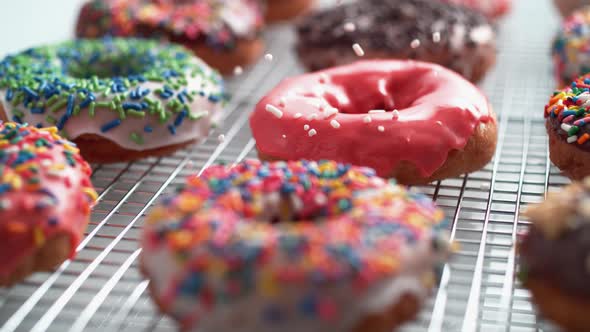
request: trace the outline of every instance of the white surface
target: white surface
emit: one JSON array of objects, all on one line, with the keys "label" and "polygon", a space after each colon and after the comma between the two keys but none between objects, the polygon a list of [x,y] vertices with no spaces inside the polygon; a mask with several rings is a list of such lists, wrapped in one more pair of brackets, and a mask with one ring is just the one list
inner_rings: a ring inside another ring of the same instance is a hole
[{"label": "white surface", "polygon": [[84,0],[0,0],[0,57],[10,53],[14,53],[26,48],[42,44],[51,43],[72,38],[74,34],[74,27],[78,11]]}]

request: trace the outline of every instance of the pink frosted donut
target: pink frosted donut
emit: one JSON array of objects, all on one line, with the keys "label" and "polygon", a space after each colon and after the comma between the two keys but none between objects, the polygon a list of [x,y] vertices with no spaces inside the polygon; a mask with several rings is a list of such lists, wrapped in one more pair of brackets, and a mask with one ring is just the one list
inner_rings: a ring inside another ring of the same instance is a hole
[{"label": "pink frosted donut", "polygon": [[9,122],[5,123],[0,122],[0,286],[7,286],[19,281],[35,271],[51,269],[74,255],[90,217],[90,208],[96,200],[96,194],[90,182],[91,168],[81,157],[75,145],[57,135],[57,127],[41,129]]},{"label": "pink frosted donut", "polygon": [[489,162],[495,150],[497,132],[495,116],[485,96],[473,85],[455,73],[438,65],[414,61],[378,60],[359,62],[285,80],[260,101],[251,116],[250,123],[260,158],[267,160],[328,159],[374,168],[381,177],[394,177],[404,184],[425,183],[477,170]]}]

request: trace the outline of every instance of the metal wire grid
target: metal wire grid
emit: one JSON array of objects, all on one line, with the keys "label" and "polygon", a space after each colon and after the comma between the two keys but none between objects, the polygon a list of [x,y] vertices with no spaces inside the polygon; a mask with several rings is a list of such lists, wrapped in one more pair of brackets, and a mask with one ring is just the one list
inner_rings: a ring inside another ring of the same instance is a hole
[{"label": "metal wire grid", "polygon": [[[514,278],[517,263],[514,246],[517,234],[527,226],[518,213],[524,205],[541,200],[548,188],[560,186],[568,182],[548,161],[547,140],[540,112],[553,85],[549,70],[548,43],[556,23],[548,1],[518,0],[514,13],[501,27],[497,67],[482,84],[499,116],[500,130],[497,151],[493,161],[481,171],[418,188],[433,197],[452,220],[451,236],[461,244],[461,250],[443,272],[441,284],[416,321],[404,327],[404,331],[546,331],[552,329],[537,319],[528,294]],[[217,161],[237,162],[246,157],[255,157],[254,144],[247,123],[248,115],[257,100],[284,77],[300,71],[290,48],[295,38],[289,27],[278,26],[266,34],[269,50],[276,59],[271,63],[263,62],[227,84],[233,94],[223,126],[219,128],[203,143],[165,158],[152,158],[129,164],[94,165],[93,182],[100,194],[85,240],[79,245],[77,258],[63,264],[56,272],[36,274],[18,286],[0,291],[0,331],[160,330],[175,330],[174,323],[158,314],[146,291],[148,283],[138,273],[138,239],[145,215],[160,195],[174,189],[187,175],[197,173]]]}]

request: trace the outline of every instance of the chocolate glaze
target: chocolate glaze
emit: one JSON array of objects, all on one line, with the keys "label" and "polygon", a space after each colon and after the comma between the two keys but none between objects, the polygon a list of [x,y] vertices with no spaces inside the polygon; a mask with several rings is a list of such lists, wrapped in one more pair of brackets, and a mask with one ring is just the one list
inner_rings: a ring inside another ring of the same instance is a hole
[{"label": "chocolate glaze", "polygon": [[[365,50],[370,49],[398,54],[409,52],[408,56],[412,58],[418,57],[419,52],[443,50],[455,50],[460,52],[464,47],[473,48],[480,44],[493,42],[493,34],[488,38],[481,38],[475,30],[484,27],[493,29],[488,20],[482,15],[464,7],[430,0],[366,0],[340,6],[308,16],[299,22],[297,26],[301,48],[309,47],[330,48],[337,45],[349,48],[355,43],[359,43]],[[352,31],[345,30],[345,23],[354,23],[356,29]],[[420,40],[420,45],[413,49],[410,45],[416,39]],[[438,32],[439,38],[434,36]]]},{"label": "chocolate glaze", "polygon": [[573,296],[590,296],[590,225],[587,221],[573,222],[575,226],[554,239],[548,239],[537,227],[532,227],[530,232],[525,237],[520,247],[521,265],[527,275],[547,281]]}]

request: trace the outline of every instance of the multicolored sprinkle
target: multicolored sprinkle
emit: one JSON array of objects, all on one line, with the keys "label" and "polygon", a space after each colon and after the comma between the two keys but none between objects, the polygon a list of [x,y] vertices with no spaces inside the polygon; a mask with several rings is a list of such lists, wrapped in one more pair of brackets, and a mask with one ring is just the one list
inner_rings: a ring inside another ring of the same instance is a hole
[{"label": "multicolored sprinkle", "polygon": [[553,128],[562,137],[569,143],[581,147],[586,147],[590,146],[587,142],[590,138],[590,73],[575,80],[569,87],[555,92],[545,107],[545,116]]},{"label": "multicolored sprinkle", "polygon": [[107,36],[162,38],[188,44],[197,41],[201,41],[212,47],[220,49],[230,49],[234,48],[238,39],[244,37],[256,37],[263,25],[263,19],[259,2],[251,0],[199,0],[195,1],[153,0],[92,0],[83,7],[77,26],[77,37],[93,38]]},{"label": "multicolored sprinkle", "polygon": [[[311,162],[306,161],[265,163],[249,160],[232,167],[220,166],[209,167],[200,177],[190,177],[176,195],[165,198],[149,215],[146,229],[143,235],[144,267],[159,292],[160,300],[180,321],[202,316],[218,307],[247,298],[265,299],[260,317],[269,324],[298,315],[308,319],[335,320],[345,314],[341,307],[351,303],[341,303],[327,290],[331,287],[343,287],[360,298],[371,286],[402,273],[413,250],[424,245],[426,250],[419,255],[439,256],[439,260],[430,257],[421,262],[427,266],[418,271],[428,271],[448,253],[449,246],[444,236],[443,213],[426,197],[377,177],[372,169],[347,165],[329,161]],[[180,300],[195,299],[195,308],[177,307]],[[314,290],[286,296],[295,287]],[[160,265],[162,257],[169,257],[171,266],[164,268]],[[290,306],[285,304],[285,297],[296,296]],[[257,300],[252,300],[252,306],[258,306]],[[418,275],[415,282],[422,283]]]},{"label": "multicolored sprinkle", "polygon": [[[42,247],[49,238],[59,233],[70,234],[72,244],[77,244],[88,221],[91,207],[97,199],[97,195],[90,181],[91,168],[81,157],[76,145],[58,136],[56,127],[40,129],[10,122],[4,123],[0,122],[0,253],[0,279],[13,271],[22,257],[29,254],[32,249]],[[72,254],[76,246],[72,246],[71,250]]]},{"label": "multicolored sprinkle", "polygon": [[[100,40],[74,40],[55,45],[32,48],[18,54],[9,56],[0,62],[0,98],[8,115],[14,121],[20,123],[30,123],[39,127],[56,126],[66,138],[73,130],[78,135],[85,133],[106,135],[118,127],[126,143],[139,150],[145,142],[165,144],[161,136],[149,139],[154,128],[171,128],[165,131],[173,136],[187,122],[195,123],[204,117],[202,111],[209,111],[207,119],[217,113],[217,107],[208,105],[221,104],[224,100],[223,82],[219,75],[193,56],[191,52],[179,46],[170,45],[162,46],[155,41],[136,39],[105,38]],[[91,131],[92,124],[99,121],[96,132]],[[195,132],[193,126],[188,126],[186,132]],[[200,108],[195,111],[193,106],[200,101]],[[141,126],[127,123],[143,121]],[[73,121],[83,115],[85,121]]]},{"label": "multicolored sprinkle", "polygon": [[590,7],[587,6],[579,9],[565,19],[552,45],[552,53],[554,64],[555,78],[562,84],[566,84],[574,80],[578,77],[590,72]]}]

